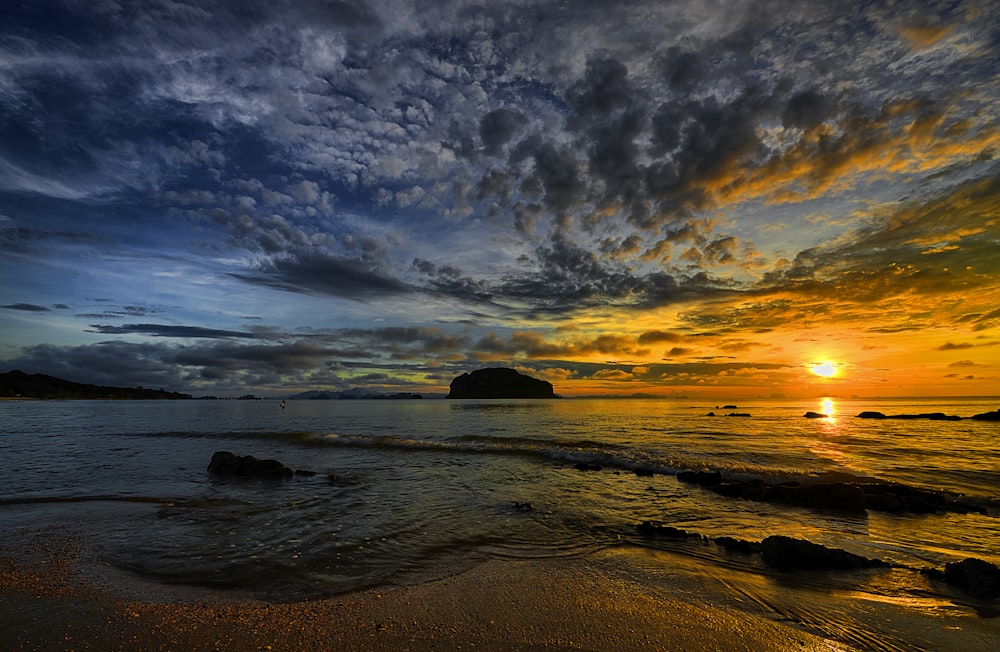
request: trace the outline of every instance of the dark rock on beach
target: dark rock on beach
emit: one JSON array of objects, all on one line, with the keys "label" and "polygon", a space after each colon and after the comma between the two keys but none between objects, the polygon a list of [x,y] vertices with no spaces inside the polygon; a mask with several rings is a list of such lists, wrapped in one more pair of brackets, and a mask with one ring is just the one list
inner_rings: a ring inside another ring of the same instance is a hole
[{"label": "dark rock on beach", "polygon": [[759,545],[753,542],[728,536],[714,538],[715,543],[723,548],[728,552],[734,552],[744,554],[751,554],[758,551]]},{"label": "dark rock on beach", "polygon": [[886,562],[866,558],[841,549],[830,548],[804,540],[778,535],[765,538],[760,545],[760,552],[765,563],[779,570],[785,571],[802,570],[847,570],[887,566]]},{"label": "dark rock on beach", "polygon": [[522,374],[511,368],[485,368],[457,376],[451,383],[447,399],[532,398],[543,398],[548,399],[557,398],[551,383]]},{"label": "dark rock on beach", "polygon": [[976,558],[968,558],[961,561],[946,564],[944,571],[940,575],[945,582],[962,590],[971,596],[982,599],[993,600],[1000,598],[1000,567]]},{"label": "dark rock on beach", "polygon": [[227,451],[217,451],[213,455],[208,466],[208,472],[218,475],[250,478],[271,479],[286,479],[293,477],[293,471],[279,461],[272,459],[261,459],[251,455],[239,456]]}]

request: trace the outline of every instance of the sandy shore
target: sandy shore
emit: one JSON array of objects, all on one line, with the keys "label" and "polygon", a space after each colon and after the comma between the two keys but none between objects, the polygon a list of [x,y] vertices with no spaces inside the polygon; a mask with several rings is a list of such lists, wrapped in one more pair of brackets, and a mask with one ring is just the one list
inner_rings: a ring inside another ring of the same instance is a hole
[{"label": "sandy shore", "polygon": [[[63,532],[31,537],[28,545],[0,549],[0,629],[3,633],[3,649],[22,650],[590,650],[845,650],[844,646],[774,622],[726,609],[648,595],[640,585],[612,575],[598,559],[518,560],[488,560],[456,575],[417,585],[359,592],[332,598],[289,603],[242,600],[173,588],[159,595],[135,599],[135,592],[94,580],[93,569],[81,569],[78,542]],[[611,556],[629,553],[616,550],[597,555]]]}]

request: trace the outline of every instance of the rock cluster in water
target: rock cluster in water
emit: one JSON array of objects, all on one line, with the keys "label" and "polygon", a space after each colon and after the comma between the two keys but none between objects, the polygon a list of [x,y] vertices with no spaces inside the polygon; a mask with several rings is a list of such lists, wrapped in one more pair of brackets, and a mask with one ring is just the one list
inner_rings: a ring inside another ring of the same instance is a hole
[{"label": "rock cluster in water", "polygon": [[209,472],[217,475],[269,479],[283,479],[292,478],[294,471],[275,459],[261,459],[251,455],[239,456],[227,451],[217,451],[213,455],[208,466]]},{"label": "rock cluster in water", "polygon": [[458,376],[450,383],[450,392],[447,396],[448,399],[539,398],[550,399],[556,397],[551,383],[522,374],[513,369],[500,367],[481,369]]},{"label": "rock cluster in water", "polygon": [[971,417],[973,420],[990,421],[1000,421],[1000,408],[998,410],[975,415]]},{"label": "rock cluster in water", "polygon": [[635,528],[641,536],[680,539],[697,539],[713,541],[728,551],[749,554],[760,554],[764,562],[770,566],[782,571],[830,569],[835,570],[846,570],[890,566],[886,561],[868,558],[840,549],[830,548],[804,540],[780,535],[771,536],[758,543],[730,537],[721,537],[709,539],[701,535],[668,525],[659,525],[646,520]]},{"label": "rock cluster in water", "polygon": [[[872,568],[890,568],[894,565],[882,560],[869,558],[838,548],[831,548],[805,540],[787,536],[775,535],[756,542],[725,536],[712,538],[668,525],[655,524],[649,520],[635,526],[638,534],[645,537],[713,542],[731,553],[759,555],[765,564],[780,571],[849,570]],[[968,558],[962,561],[947,563],[943,569],[919,569],[927,576],[956,588],[975,598],[983,600],[1000,600],[1000,567],[976,558]]]},{"label": "rock cluster in water", "polygon": [[677,474],[677,479],[682,482],[698,485],[724,496],[807,507],[860,513],[869,510],[884,512],[925,514],[946,512],[963,513],[974,512],[988,514],[987,507],[958,497],[950,497],[942,493],[920,489],[896,483],[871,481],[843,482],[816,482],[806,483],[794,481],[772,484],[761,479],[741,480],[726,480],[719,471],[684,471]]},{"label": "rock cluster in water", "polygon": [[[857,418],[882,420],[885,419],[916,420],[921,419],[939,421],[961,421],[963,417],[956,415],[950,415],[940,412],[912,414],[903,414],[887,415],[881,412],[875,411],[863,411],[857,415]],[[1000,421],[1000,408],[996,411],[979,414],[969,417],[973,420],[986,421]],[[807,416],[813,413],[807,413]]]}]

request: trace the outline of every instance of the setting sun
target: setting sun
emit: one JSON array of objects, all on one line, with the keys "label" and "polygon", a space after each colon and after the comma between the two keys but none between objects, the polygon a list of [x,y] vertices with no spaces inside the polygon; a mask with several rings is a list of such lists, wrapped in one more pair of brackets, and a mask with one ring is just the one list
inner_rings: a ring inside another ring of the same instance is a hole
[{"label": "setting sun", "polygon": [[831,377],[836,374],[837,370],[834,364],[830,362],[814,363],[810,368],[813,373],[822,377]]}]

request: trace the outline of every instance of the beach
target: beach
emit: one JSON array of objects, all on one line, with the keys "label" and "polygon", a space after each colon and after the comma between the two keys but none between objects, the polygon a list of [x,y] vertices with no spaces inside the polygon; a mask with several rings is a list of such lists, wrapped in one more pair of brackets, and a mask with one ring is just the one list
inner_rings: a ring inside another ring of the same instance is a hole
[{"label": "beach", "polygon": [[0,628],[4,633],[4,650],[333,650],[845,650],[850,648],[779,623],[723,608],[648,594],[641,585],[610,573],[629,552],[607,551],[585,559],[535,560],[486,559],[470,568],[423,584],[360,591],[329,598],[289,602],[262,601],[175,587],[121,587],[109,583],[113,570],[87,565],[84,538],[59,528],[38,532],[25,530],[4,536],[0,559]]},{"label": "beach", "polygon": [[[715,405],[647,400],[483,401],[300,401],[228,401],[10,401],[0,405],[6,432],[0,443],[0,593],[2,649],[303,649],[848,650],[1000,650],[1000,611],[995,596],[941,580],[941,569],[969,557],[1000,565],[996,424],[988,422],[856,418],[860,412],[978,414],[997,402],[976,399],[937,404],[866,401],[805,404],[764,401],[738,408],[751,418],[708,417]],[[277,460],[298,472],[275,479],[228,476],[207,469],[219,450]],[[801,416],[816,407],[833,416],[819,420]]]}]

